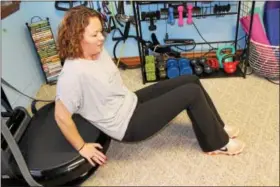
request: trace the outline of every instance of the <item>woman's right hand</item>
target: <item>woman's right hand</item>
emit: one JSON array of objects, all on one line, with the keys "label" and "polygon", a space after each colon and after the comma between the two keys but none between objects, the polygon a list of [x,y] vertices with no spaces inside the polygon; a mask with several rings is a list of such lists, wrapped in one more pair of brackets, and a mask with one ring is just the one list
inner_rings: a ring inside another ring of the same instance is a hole
[{"label": "woman's right hand", "polygon": [[105,163],[107,159],[105,155],[100,151],[97,148],[102,149],[102,146],[100,144],[96,143],[85,143],[85,144],[81,150],[79,151],[80,155],[81,155],[89,161],[92,166],[95,166],[95,162],[96,163],[100,165],[106,164]]}]

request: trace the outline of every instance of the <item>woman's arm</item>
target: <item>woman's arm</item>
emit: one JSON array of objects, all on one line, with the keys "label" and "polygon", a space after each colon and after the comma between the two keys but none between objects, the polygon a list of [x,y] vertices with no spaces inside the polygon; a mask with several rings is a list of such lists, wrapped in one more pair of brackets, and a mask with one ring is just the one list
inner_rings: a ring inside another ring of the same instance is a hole
[{"label": "woman's arm", "polygon": [[57,100],[55,104],[55,119],[60,129],[66,138],[77,151],[78,151],[83,147],[85,143],[83,139],[79,133],[77,128],[76,125],[72,119],[72,115],[71,114],[64,105],[61,100]]},{"label": "woman's arm", "polygon": [[97,162],[99,165],[103,165],[106,161],[106,156],[100,151],[97,149],[102,149],[102,146],[98,143],[85,143],[78,131],[76,125],[72,119],[71,113],[70,113],[64,105],[61,100],[57,100],[55,104],[55,119],[59,127],[66,138],[79,153],[89,161],[94,167]]}]

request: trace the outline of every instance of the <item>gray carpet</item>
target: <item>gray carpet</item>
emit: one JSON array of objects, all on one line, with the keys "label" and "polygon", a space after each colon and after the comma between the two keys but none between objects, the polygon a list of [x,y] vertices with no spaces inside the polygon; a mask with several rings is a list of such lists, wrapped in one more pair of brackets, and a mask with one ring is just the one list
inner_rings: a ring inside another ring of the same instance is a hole
[{"label": "gray carpet", "polygon": [[[180,114],[164,129],[152,138],[140,143],[134,144],[126,144],[113,141],[107,153],[108,161],[105,165],[99,168],[95,174],[82,184],[84,186],[127,186],[125,185],[142,186],[161,185],[170,186],[188,185],[195,186],[203,185],[216,186],[234,186],[238,185],[247,186],[274,186],[279,185],[279,87],[253,75],[249,75],[246,79],[240,78],[212,79],[203,79],[202,82],[214,102],[224,121],[228,124],[238,126],[241,131],[239,138],[246,142],[246,148],[243,153],[237,156],[209,156],[201,152],[200,148],[195,137],[190,120],[184,111]],[[150,84],[143,85],[141,75],[139,70],[127,70],[122,72],[123,79],[128,87],[132,90],[137,90]],[[143,128],[147,128],[143,123]]]},{"label": "gray carpet", "polygon": [[[207,186],[279,186],[279,86],[271,83],[264,79],[251,75],[245,79],[241,78],[201,79],[202,83],[212,98],[225,123],[239,127],[241,131],[239,138],[246,142],[246,147],[243,153],[237,156],[209,156],[201,152],[200,148],[195,137],[190,120],[184,111],[178,115],[167,127],[150,139],[140,143],[134,144],[126,144],[113,141],[107,153],[108,160],[107,164],[99,168],[95,174],[81,185],[86,186],[124,186],[128,185],[139,186],[150,186],[154,185],[161,186]],[[122,75],[126,85],[133,91],[141,88],[150,84],[143,85],[140,69],[122,71]],[[38,93],[37,98],[53,99],[56,90],[55,86],[44,85]],[[143,127],[148,128],[143,123]]]}]

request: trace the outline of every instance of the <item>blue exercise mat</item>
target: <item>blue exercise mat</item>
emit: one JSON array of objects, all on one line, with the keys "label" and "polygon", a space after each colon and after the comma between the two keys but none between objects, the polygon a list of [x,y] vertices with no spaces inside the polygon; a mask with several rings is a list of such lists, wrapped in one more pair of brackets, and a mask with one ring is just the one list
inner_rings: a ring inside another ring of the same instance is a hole
[{"label": "blue exercise mat", "polygon": [[271,45],[278,46],[280,45],[280,28],[279,30],[280,24],[280,8],[276,8],[278,9],[272,9],[266,10],[264,19],[264,23],[268,39],[269,39]]},{"label": "blue exercise mat", "polygon": [[264,13],[263,17],[265,30],[266,30],[266,33],[271,45],[278,46],[280,45],[279,37],[280,33],[279,31],[280,23],[280,1],[266,1],[264,7]]}]

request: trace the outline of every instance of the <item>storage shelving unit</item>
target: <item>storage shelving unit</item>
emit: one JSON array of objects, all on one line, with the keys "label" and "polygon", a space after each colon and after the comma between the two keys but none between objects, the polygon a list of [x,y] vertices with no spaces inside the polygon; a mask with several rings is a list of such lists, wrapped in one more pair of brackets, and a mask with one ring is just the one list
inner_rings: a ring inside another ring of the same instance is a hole
[{"label": "storage shelving unit", "polygon": [[37,17],[33,17],[30,24],[26,23],[30,35],[33,43],[34,48],[38,57],[40,64],[40,66],[42,70],[47,84],[55,84],[57,81],[58,76],[62,68],[61,60],[59,57],[57,49],[56,44],[50,24],[49,19],[50,18],[46,18],[46,20],[41,20],[43,19],[39,18],[39,21],[33,22],[34,18],[36,18]]},{"label": "storage shelving unit", "polygon": [[[255,1],[248,2],[234,1],[221,2],[217,1],[202,2],[188,1],[135,1],[133,2],[134,16],[136,23],[136,31],[137,37],[143,39],[143,22],[149,22],[149,20],[143,19],[142,16],[143,8],[144,10],[146,6],[145,12],[151,10],[160,12],[160,16],[158,20],[168,20],[168,6],[174,6],[175,11],[177,6],[182,5],[186,8],[187,4],[193,4],[193,7],[197,7],[197,3],[201,3],[201,9],[200,13],[193,13],[192,15],[193,19],[206,19],[209,17],[222,17],[230,15],[235,16],[236,14],[235,36],[232,40],[222,41],[213,41],[209,42],[204,40],[203,42],[195,42],[195,50],[190,51],[186,53],[181,53],[181,57],[187,57],[188,59],[192,59],[201,57],[212,58],[216,58],[215,52],[219,46],[224,45],[233,45],[236,52],[238,49],[238,53],[237,57],[240,62],[235,73],[231,74],[226,73],[222,68],[215,72],[210,74],[203,73],[198,77],[203,78],[216,78],[239,77],[246,77],[247,72],[248,60],[248,53],[250,45],[250,38],[253,19],[251,20],[250,27],[248,35],[244,34],[244,36],[240,37],[240,18],[244,16],[254,15]],[[148,82],[156,82],[164,79],[158,77],[153,81],[148,81],[146,77],[145,68],[146,61],[144,56],[148,55],[147,50],[151,54],[153,51],[147,49],[143,43],[139,41],[138,44],[139,53],[141,64],[141,69],[142,73],[143,83],[144,84]],[[231,10],[217,13],[215,9],[215,5],[223,4],[221,3],[230,5],[230,9]],[[190,45],[184,44],[168,45],[173,49],[178,47],[187,49],[190,48]],[[177,24],[178,17],[178,13],[174,12],[174,18]],[[186,22],[187,12],[183,12],[184,22]],[[245,46],[243,48],[239,46],[239,42],[243,42]],[[168,26],[167,24],[166,29],[166,34],[168,34]],[[157,31],[150,31],[156,33],[161,31],[155,30]],[[149,6],[158,8],[150,8]],[[208,47],[210,43],[211,47]],[[167,61],[167,58],[163,59]]]}]

